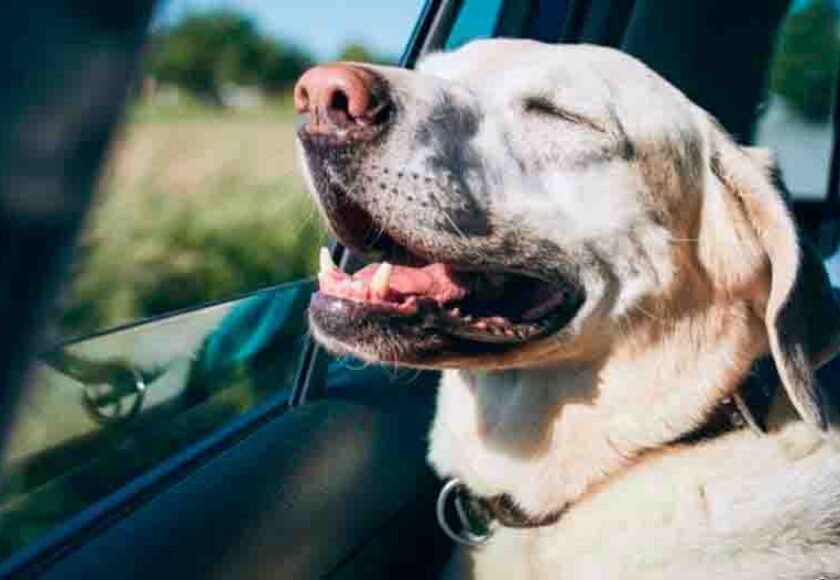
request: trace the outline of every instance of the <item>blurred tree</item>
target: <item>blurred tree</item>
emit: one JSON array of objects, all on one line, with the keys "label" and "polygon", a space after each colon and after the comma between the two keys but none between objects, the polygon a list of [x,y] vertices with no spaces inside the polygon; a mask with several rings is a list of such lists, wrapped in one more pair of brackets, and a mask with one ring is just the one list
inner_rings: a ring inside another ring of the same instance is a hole
[{"label": "blurred tree", "polygon": [[396,62],[396,59],[374,53],[364,45],[358,42],[350,42],[345,45],[340,52],[336,60],[343,61],[364,62],[384,64],[392,64]]},{"label": "blurred tree", "polygon": [[261,84],[264,89],[274,92],[285,90],[292,86],[300,75],[313,64],[313,59],[305,52],[293,46],[280,46],[270,41],[263,41],[267,44],[264,50],[261,66]]},{"label": "blurred tree", "polygon": [[289,87],[308,66],[312,60],[302,51],[261,34],[251,19],[229,10],[188,16],[172,26],[153,34],[147,56],[147,71],[160,82],[174,84],[204,99],[219,103],[219,88],[226,84],[259,86],[267,90],[279,90]]},{"label": "blurred tree", "polygon": [[830,115],[832,97],[840,52],[840,37],[838,33],[838,11],[831,0],[816,0],[791,15],[784,24],[777,49],[777,54],[770,73],[770,90],[785,98],[792,108],[807,119],[817,122],[824,121]]},{"label": "blurred tree", "polygon": [[362,44],[355,42],[350,42],[343,47],[336,60],[343,61],[366,62],[376,62],[376,57]]}]

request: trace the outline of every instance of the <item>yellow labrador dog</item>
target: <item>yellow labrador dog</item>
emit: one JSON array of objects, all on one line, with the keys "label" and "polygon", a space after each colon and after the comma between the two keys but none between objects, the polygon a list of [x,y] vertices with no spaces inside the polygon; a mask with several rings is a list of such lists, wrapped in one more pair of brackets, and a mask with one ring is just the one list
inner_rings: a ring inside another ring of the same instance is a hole
[{"label": "yellow labrador dog", "polygon": [[[826,386],[816,383],[811,370],[836,350],[840,318],[819,261],[800,245],[765,152],[737,146],[708,114],[638,61],[619,52],[592,46],[551,46],[524,40],[478,41],[451,53],[430,55],[413,71],[348,63],[315,67],[296,86],[296,106],[308,117],[298,136],[304,172],[331,228],[346,245],[378,260],[351,276],[322,256],[319,291],[311,302],[310,323],[316,338],[329,349],[375,362],[444,370],[430,443],[429,461],[442,476],[456,479],[486,507],[503,497],[484,546],[464,550],[449,572],[462,578],[641,579],[840,579],[840,457],[831,444],[835,420]],[[743,385],[754,362],[769,352],[784,387],[769,416],[766,435],[735,427],[693,438]]]}]

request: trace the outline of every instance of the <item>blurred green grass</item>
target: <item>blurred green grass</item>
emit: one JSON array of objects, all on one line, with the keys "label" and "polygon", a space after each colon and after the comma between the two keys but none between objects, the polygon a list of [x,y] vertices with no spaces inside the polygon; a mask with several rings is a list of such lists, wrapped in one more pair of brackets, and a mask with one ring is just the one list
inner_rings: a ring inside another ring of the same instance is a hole
[{"label": "blurred green grass", "polygon": [[265,286],[311,275],[315,271],[317,248],[325,239],[317,212],[298,174],[294,141],[296,119],[288,97],[245,110],[216,109],[197,102],[182,102],[176,105],[133,105],[101,179],[98,195],[78,248],[69,283],[63,298],[59,331],[62,336],[78,336],[131,321],[251,291]]}]

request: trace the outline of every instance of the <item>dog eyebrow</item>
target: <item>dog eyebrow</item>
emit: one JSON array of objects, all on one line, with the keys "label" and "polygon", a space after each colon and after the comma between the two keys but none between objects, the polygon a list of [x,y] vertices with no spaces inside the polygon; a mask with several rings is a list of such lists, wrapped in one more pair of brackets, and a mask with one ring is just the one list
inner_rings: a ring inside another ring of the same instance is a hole
[{"label": "dog eyebrow", "polygon": [[593,130],[602,133],[609,133],[609,131],[599,123],[593,119],[580,113],[574,112],[559,106],[545,96],[527,97],[524,104],[525,112],[532,112],[549,115],[561,118],[569,122],[586,126]]}]

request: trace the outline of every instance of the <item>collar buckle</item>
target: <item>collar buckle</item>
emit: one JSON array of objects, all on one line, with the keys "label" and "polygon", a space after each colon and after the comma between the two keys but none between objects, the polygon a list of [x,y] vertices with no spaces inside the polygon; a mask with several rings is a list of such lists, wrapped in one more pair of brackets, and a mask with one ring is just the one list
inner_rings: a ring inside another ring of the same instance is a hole
[{"label": "collar buckle", "polygon": [[[439,525],[442,530],[449,538],[462,545],[474,548],[482,547],[490,540],[493,534],[492,526],[493,516],[479,500],[471,494],[468,487],[460,480],[456,478],[451,478],[445,483],[440,492],[437,500],[436,513]],[[454,512],[460,525],[454,529],[450,524],[450,515]],[[453,509],[447,509],[450,499]]]}]

